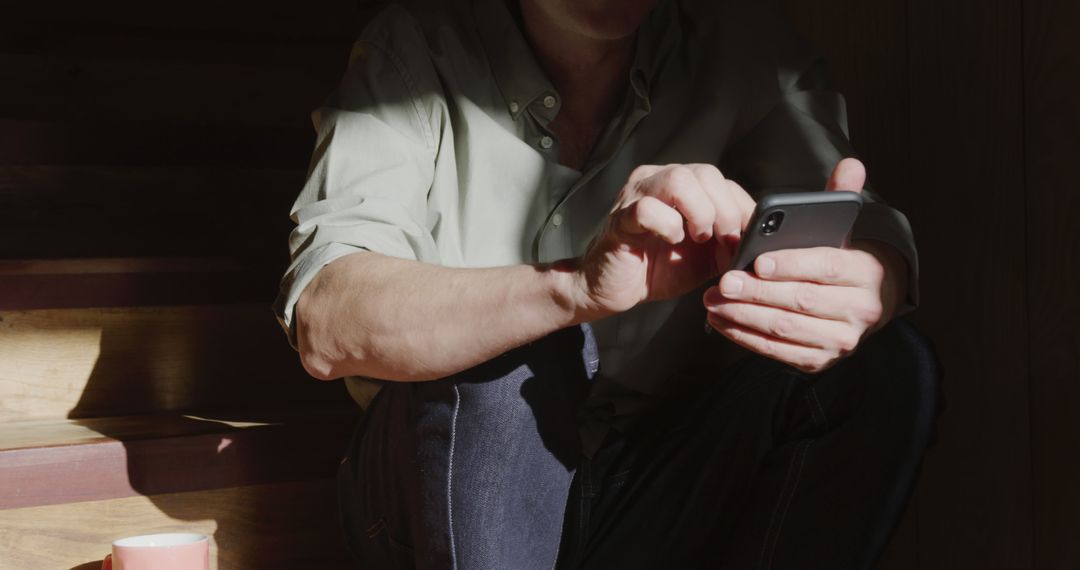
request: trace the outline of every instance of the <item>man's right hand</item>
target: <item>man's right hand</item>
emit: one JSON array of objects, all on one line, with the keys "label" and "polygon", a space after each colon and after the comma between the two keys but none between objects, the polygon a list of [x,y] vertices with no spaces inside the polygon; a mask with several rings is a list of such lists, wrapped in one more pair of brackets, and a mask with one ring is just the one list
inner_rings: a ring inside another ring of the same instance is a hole
[{"label": "man's right hand", "polygon": [[667,299],[689,292],[727,267],[756,203],[738,184],[724,178],[715,166],[704,164],[659,166],[645,165],[636,168],[619,194],[603,230],[580,261],[576,274],[581,306],[596,318],[621,312],[647,301]]}]

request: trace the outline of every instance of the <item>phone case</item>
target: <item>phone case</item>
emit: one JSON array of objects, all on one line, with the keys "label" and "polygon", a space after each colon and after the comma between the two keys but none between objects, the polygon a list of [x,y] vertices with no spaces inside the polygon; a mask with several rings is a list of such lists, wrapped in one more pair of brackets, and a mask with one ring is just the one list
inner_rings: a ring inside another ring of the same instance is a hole
[{"label": "phone case", "polygon": [[[793,193],[771,194],[759,201],[751,221],[743,235],[731,269],[751,271],[754,260],[760,255],[770,251],[819,247],[842,247],[846,245],[853,225],[863,204],[862,196],[856,192],[836,191],[818,191]],[[782,217],[782,221],[771,232],[766,226],[777,211]]]}]

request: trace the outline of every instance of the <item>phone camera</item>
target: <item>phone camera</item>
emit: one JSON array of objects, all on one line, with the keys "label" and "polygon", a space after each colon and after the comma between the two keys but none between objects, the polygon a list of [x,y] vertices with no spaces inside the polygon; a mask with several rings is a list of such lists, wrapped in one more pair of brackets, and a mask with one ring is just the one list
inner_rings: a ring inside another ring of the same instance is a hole
[{"label": "phone camera", "polygon": [[766,219],[762,222],[761,227],[762,234],[767,235],[771,235],[779,230],[784,220],[784,212],[780,211],[775,211],[768,215]]}]

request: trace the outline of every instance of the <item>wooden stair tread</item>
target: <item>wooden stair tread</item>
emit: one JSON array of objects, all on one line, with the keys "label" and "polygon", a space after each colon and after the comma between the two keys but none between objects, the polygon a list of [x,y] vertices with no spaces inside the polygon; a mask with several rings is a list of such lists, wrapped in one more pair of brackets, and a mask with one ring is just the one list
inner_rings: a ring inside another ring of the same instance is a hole
[{"label": "wooden stair tread", "polygon": [[[317,382],[307,375],[276,321],[268,303],[248,303],[151,307],[0,311],[0,434],[7,430],[1,425],[15,421],[76,417],[108,417],[215,410],[342,408],[355,409],[342,382]],[[0,284],[0,298],[6,288]]]},{"label": "wooden stair tread", "polygon": [[[190,414],[172,413],[76,419],[35,419],[0,423],[0,453],[20,449],[80,445],[105,442],[189,436],[214,433],[224,434],[248,429],[287,425],[291,422],[310,419],[321,412],[272,411],[268,412],[251,412]],[[353,417],[347,410],[328,410],[325,421],[332,423],[339,421],[342,416]]]},{"label": "wooden stair tread", "polygon": [[323,410],[202,414],[166,414],[80,419],[14,421],[0,424],[0,472],[5,473],[5,483],[0,489],[0,509],[4,509],[125,497],[332,477],[358,414],[354,410]]}]

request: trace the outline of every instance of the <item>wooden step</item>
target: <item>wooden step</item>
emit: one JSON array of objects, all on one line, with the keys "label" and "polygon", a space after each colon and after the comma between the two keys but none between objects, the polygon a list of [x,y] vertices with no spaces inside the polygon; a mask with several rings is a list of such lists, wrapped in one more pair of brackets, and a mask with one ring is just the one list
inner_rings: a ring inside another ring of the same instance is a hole
[{"label": "wooden step", "polygon": [[163,414],[71,420],[35,420],[0,423],[0,568],[94,568],[113,540],[129,535],[179,531],[204,533],[212,536],[212,568],[346,568],[347,559],[337,525],[334,476],[358,415],[354,410],[293,409],[279,412],[203,414]]},{"label": "wooden step", "polygon": [[0,114],[0,165],[129,165],[185,167],[266,168],[305,169],[314,146],[315,134],[310,125],[286,127],[249,126],[241,129],[232,126],[182,123],[146,123],[133,118],[86,117],[78,121],[20,120],[3,118]]},{"label": "wooden step", "polygon": [[79,120],[86,117],[119,119],[132,118],[147,122],[215,124],[242,128],[247,125],[308,127],[310,111],[319,105],[338,82],[345,66],[346,52],[305,65],[283,66],[268,62],[257,64],[222,64],[215,62],[196,63],[92,58],[81,54],[47,56],[0,53],[0,74],[7,78],[0,94],[0,112],[6,118],[18,119]]},{"label": "wooden step", "polygon": [[193,258],[152,257],[147,258],[59,259],[0,260],[0,311],[50,309],[185,305],[198,304],[241,303],[260,300],[269,305],[274,297],[275,283],[283,272],[280,267],[260,266],[247,259],[227,257]]},{"label": "wooden step", "polygon": [[291,569],[331,570],[350,566],[337,521],[335,484],[333,478],[187,492],[0,510],[0,569],[99,570],[112,541],[128,536],[166,532],[195,532],[210,535],[211,570]]},{"label": "wooden step", "polygon": [[207,415],[171,414],[67,420],[37,420],[0,424],[0,477],[5,483],[0,489],[0,510],[148,495],[194,491],[279,482],[332,478],[358,415],[336,411],[297,411]]},{"label": "wooden step", "polygon": [[253,304],[14,311],[0,311],[0,422],[35,419],[96,417],[204,410],[278,409],[289,406],[335,406],[350,409],[354,406],[341,382],[318,382],[306,374],[266,302]]},{"label": "wooden step", "polygon": [[[8,165],[0,165],[0,203],[19,216],[10,216],[0,231],[0,258],[9,259],[96,257],[234,256],[257,262],[271,260],[284,267],[287,261],[286,239],[294,224],[289,219],[289,211],[305,180],[302,164],[307,162],[311,147],[305,141],[292,157],[295,169],[224,167],[200,167]],[[5,136],[0,125],[0,145]]]},{"label": "wooden step", "polygon": [[291,38],[330,38],[355,36],[363,13],[379,3],[368,0],[316,0],[304,3],[268,3],[255,0],[236,0],[226,3],[209,0],[194,0],[180,8],[165,11],[135,0],[115,0],[107,5],[93,6],[77,0],[49,0],[40,2],[5,5],[5,20],[13,26],[20,23],[77,26],[83,28],[113,30],[139,30],[151,32],[183,31],[190,35],[201,33],[229,34],[240,40],[257,39],[287,40]]}]

